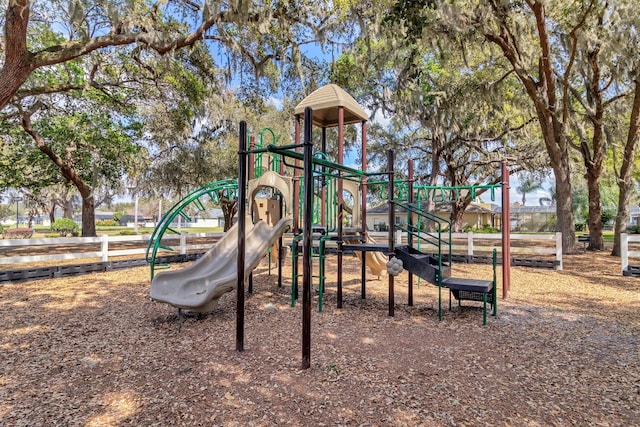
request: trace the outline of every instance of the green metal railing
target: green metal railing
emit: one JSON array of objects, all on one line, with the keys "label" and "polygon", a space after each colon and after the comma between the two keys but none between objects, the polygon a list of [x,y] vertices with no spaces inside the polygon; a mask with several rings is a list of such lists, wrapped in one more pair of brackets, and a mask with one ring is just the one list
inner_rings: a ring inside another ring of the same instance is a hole
[{"label": "green metal railing", "polygon": [[395,203],[396,207],[406,208],[408,216],[417,216],[418,224],[428,221],[434,223],[434,231],[423,230],[420,226],[413,226],[409,220],[406,224],[396,224],[395,227],[407,233],[408,241],[415,237],[417,244],[417,249],[423,251],[422,245],[425,244],[435,248],[435,253],[437,258],[438,272],[437,278],[438,294],[438,316],[441,321],[442,317],[442,272],[446,256],[446,262],[451,268],[452,240],[451,222],[432,213],[421,209],[417,203],[412,204],[406,203]]},{"label": "green metal railing", "polygon": [[205,206],[202,197],[208,197],[213,204],[219,205],[220,201],[218,191],[227,190],[227,196],[231,199],[236,198],[237,184],[237,180],[227,179],[210,183],[189,193],[178,202],[171,207],[163,216],[155,228],[147,245],[146,260],[150,265],[151,269],[151,279],[153,279],[156,269],[166,269],[170,266],[156,264],[157,255],[159,250],[173,251],[175,249],[162,244],[162,238],[166,232],[180,235],[181,232],[171,227],[171,225],[177,217],[181,217],[187,221],[192,221],[187,209],[192,205],[198,211],[205,211]]}]

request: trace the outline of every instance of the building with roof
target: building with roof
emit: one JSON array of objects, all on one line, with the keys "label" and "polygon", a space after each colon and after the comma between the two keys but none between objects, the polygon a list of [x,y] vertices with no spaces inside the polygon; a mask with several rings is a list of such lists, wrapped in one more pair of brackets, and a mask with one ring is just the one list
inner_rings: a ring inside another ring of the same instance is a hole
[{"label": "building with roof", "polygon": [[[501,210],[499,206],[488,203],[471,203],[467,208],[463,216],[463,221],[462,228],[466,227],[481,228],[486,225],[500,229],[500,220]],[[386,202],[374,207],[367,208],[367,226],[369,230],[384,231],[388,225],[388,218],[389,210],[388,205]],[[449,221],[451,210],[451,203],[440,202],[436,204],[433,213],[437,216],[445,220]],[[407,213],[405,209],[397,209],[395,216],[395,224],[405,224],[407,220]],[[426,209],[426,204],[421,208]]]}]

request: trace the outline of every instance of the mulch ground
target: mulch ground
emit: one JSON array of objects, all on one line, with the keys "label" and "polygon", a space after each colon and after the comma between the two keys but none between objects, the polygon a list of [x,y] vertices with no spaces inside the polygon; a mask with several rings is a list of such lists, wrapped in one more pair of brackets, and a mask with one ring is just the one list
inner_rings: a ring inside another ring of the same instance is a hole
[{"label": "mulch ground", "polygon": [[[322,312],[313,311],[311,369],[301,370],[301,303],[291,308],[288,288],[278,288],[275,276],[268,276],[265,262],[255,271],[254,292],[246,301],[245,352],[235,352],[235,293],[224,295],[216,311],[203,317],[181,318],[172,307],[149,300],[149,269],[144,268],[0,286],[0,312],[4,325],[0,337],[0,426],[169,426],[328,425],[363,426],[515,426],[580,425],[623,426],[640,425],[640,278],[622,277],[619,260],[601,252],[566,257],[563,272],[513,266],[511,289],[507,299],[499,299],[498,314],[483,327],[478,303],[464,302],[468,307],[448,311],[448,294],[443,292],[445,309],[442,322],[437,319],[437,288],[423,283],[415,288],[415,306],[407,306],[406,275],[397,277],[395,317],[387,316],[387,278],[367,282],[367,300],[360,299],[359,266],[355,258],[345,258],[344,308],[336,309],[334,256],[329,258],[329,283]],[[458,264],[453,267],[455,276],[491,278],[491,269],[488,265]],[[290,284],[288,263],[284,282]]]}]

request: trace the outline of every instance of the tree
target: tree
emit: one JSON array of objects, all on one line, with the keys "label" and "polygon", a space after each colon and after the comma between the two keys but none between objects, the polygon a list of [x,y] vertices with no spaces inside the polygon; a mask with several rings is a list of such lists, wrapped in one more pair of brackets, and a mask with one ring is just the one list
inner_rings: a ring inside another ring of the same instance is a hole
[{"label": "tree", "polygon": [[[521,105],[518,85],[506,60],[501,61],[481,49],[469,49],[464,56],[454,47],[435,45],[424,40],[422,31],[397,31],[398,23],[403,24],[405,3],[398,3],[397,15],[383,21],[378,31],[369,43],[363,41],[354,46],[350,52],[341,56],[333,67],[332,76],[337,82],[350,88],[370,109],[391,115],[391,129],[379,132],[380,126],[373,126],[369,135],[371,155],[383,156],[387,148],[395,148],[401,161],[411,158],[417,159],[416,168],[419,181],[431,186],[439,184],[456,186],[475,185],[500,182],[501,160],[509,157],[513,172],[529,167],[535,169],[543,164],[546,156],[540,156],[540,146],[531,135],[529,124],[534,120],[531,114]],[[470,193],[451,201],[452,207],[451,221],[455,230],[461,228],[464,211],[473,200]],[[425,209],[432,211],[436,205],[429,198]],[[372,12],[372,16],[364,16],[375,21],[380,14]],[[485,190],[479,190],[475,196],[481,195]]]},{"label": "tree", "polygon": [[[96,203],[95,192],[99,182],[105,180],[114,184],[120,180],[124,168],[129,167],[140,147],[132,143],[140,127],[135,124],[121,125],[113,122],[108,112],[94,104],[95,112],[73,112],[60,107],[58,112],[50,110],[47,119],[42,118],[34,123],[31,116],[38,110],[22,112],[22,126],[27,134],[33,139],[36,149],[44,153],[58,168],[62,176],[76,187],[82,200],[82,236],[95,236],[95,227],[94,214]],[[15,143],[24,144],[21,139]]]},{"label": "tree", "polygon": [[[223,82],[239,78],[257,86],[264,98],[276,90],[281,72],[290,78],[295,74],[302,76],[312,61],[306,61],[300,46],[307,43],[324,43],[328,36],[339,31],[342,13],[331,13],[340,6],[308,2],[293,5],[283,1],[275,4],[256,5],[245,2],[208,1],[202,4],[190,2],[149,3],[136,0],[129,2],[69,2],[69,10],[59,10],[59,3],[32,3],[27,0],[12,0],[1,9],[4,13],[4,56],[0,73],[0,109],[4,126],[21,124],[41,149],[48,145],[38,132],[37,124],[46,109],[57,106],[59,94],[72,94],[78,100],[88,97],[95,101],[99,99],[119,111],[125,106],[138,107],[153,104],[152,95],[164,102],[173,127],[191,128],[193,115],[202,108],[202,96],[219,88]],[[72,180],[84,197],[90,194],[62,158],[49,151],[43,152],[66,180]],[[94,222],[87,216],[82,225]],[[280,69],[273,64],[280,57]],[[89,228],[82,232],[88,234],[95,233]],[[180,92],[182,97],[170,97]],[[325,18],[318,20],[321,11]],[[87,199],[87,207],[93,203]],[[174,90],[165,90],[170,85]]]},{"label": "tree", "polygon": [[[238,119],[246,120],[252,136],[258,144],[262,136],[264,145],[275,143],[281,145],[290,144],[291,118],[286,109],[280,110],[274,106],[265,103],[240,99],[232,91],[226,91],[222,95],[212,94],[205,101],[206,108],[202,110],[202,114],[193,118],[192,127],[185,129],[172,129],[163,122],[164,113],[160,113],[157,120],[152,120],[151,137],[156,143],[157,151],[148,159],[148,163],[138,181],[142,183],[140,191],[149,196],[162,196],[171,199],[179,198],[189,192],[213,181],[237,177],[238,159],[237,145]],[[225,220],[225,228],[231,227],[233,217],[237,211],[237,201],[234,195],[227,192],[219,192],[218,197]],[[259,132],[267,127],[273,132],[274,138],[271,132]]]},{"label": "tree", "polygon": [[636,70],[636,77],[634,81],[634,94],[628,129],[626,141],[624,148],[624,154],[622,158],[622,164],[619,171],[616,175],[619,189],[618,210],[615,217],[615,226],[614,243],[611,255],[620,256],[621,252],[621,233],[625,232],[630,216],[630,203],[632,192],[632,174],[635,163],[635,153],[638,142],[638,132],[640,128],[640,65]]},{"label": "tree", "polygon": [[[625,93],[625,79],[637,54],[637,29],[632,2],[624,1],[613,3],[597,0],[587,0],[569,3],[557,1],[528,0],[521,2],[496,1],[478,2],[468,0],[446,1],[423,0],[396,3],[393,14],[401,24],[398,31],[410,38],[416,33],[426,46],[456,46],[465,55],[469,48],[480,47],[494,52],[497,64],[499,55],[508,61],[514,74],[530,101],[536,116],[554,174],[556,187],[558,227],[563,234],[563,251],[571,254],[575,249],[574,219],[571,209],[571,147],[579,148],[587,169],[587,180],[591,183],[590,204],[595,231],[601,238],[598,183],[601,172],[602,147],[601,142],[603,113]],[[577,144],[573,139],[577,131],[574,126],[579,119],[592,123],[591,127]],[[581,107],[587,114],[582,118],[575,118]]]},{"label": "tree", "polygon": [[[226,56],[229,68],[240,66],[261,74],[272,59],[286,54],[295,68],[302,69],[300,45],[313,40],[320,42],[340,24],[341,13],[333,13],[339,6],[330,6],[323,2],[306,2],[302,4],[290,4],[286,2],[270,3],[260,6],[246,2],[214,0],[200,4],[191,2],[171,2],[166,8],[163,3],[149,3],[140,1],[99,3],[71,1],[67,11],[60,10],[57,3],[32,4],[29,0],[10,0],[4,11],[4,60],[0,75],[0,110],[7,106],[19,91],[31,94],[42,93],[53,88],[24,86],[34,71],[44,67],[66,63],[95,52],[112,52],[130,45],[137,46],[132,52],[140,62],[152,52],[162,55],[170,54],[203,40],[219,48],[222,56]],[[49,32],[53,37],[34,51],[30,50],[28,39],[29,31],[38,28]],[[32,14],[37,18],[35,23],[31,21]]]},{"label": "tree", "polygon": [[521,179],[519,184],[517,190],[522,196],[522,205],[525,206],[526,204],[526,195],[534,191],[542,188],[542,185],[540,181],[530,176],[526,176]]}]

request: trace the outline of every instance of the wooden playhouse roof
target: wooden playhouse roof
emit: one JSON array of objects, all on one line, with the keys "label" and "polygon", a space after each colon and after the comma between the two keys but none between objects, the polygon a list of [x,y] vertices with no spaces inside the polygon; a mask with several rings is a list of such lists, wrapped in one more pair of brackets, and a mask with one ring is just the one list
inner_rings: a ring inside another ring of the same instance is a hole
[{"label": "wooden playhouse roof", "polygon": [[313,110],[313,124],[324,127],[332,127],[338,125],[338,107],[344,107],[344,124],[350,124],[368,120],[368,115],[352,96],[335,84],[328,84],[316,90],[310,94],[295,107],[294,114],[302,116],[306,107],[311,107]]}]

